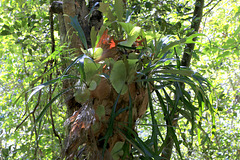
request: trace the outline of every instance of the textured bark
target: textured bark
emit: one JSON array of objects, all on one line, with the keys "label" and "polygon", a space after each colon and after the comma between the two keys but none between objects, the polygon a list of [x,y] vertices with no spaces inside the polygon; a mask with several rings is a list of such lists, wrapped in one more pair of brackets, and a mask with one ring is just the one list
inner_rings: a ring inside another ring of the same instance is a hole
[{"label": "textured bark", "polygon": [[[197,32],[198,32],[202,18],[203,13],[204,1],[205,0],[196,0],[195,5],[195,7],[192,22],[191,26],[192,32],[189,33],[188,36]],[[191,62],[191,53],[192,53],[194,49],[195,43],[190,43],[192,44],[186,44],[181,62],[181,66],[189,67]],[[167,145],[164,147],[163,151],[162,156],[169,160],[170,160],[172,153],[173,146],[174,142],[172,138],[173,137],[167,136],[171,134],[169,134],[169,130],[167,130],[167,135],[165,140]],[[172,123],[173,126],[177,126],[177,120],[179,116],[179,114],[177,113],[175,113]],[[194,41],[197,39],[193,39]]]},{"label": "textured bark", "polygon": [[71,21],[69,17],[70,16],[73,17],[76,15],[77,15],[77,7],[75,3],[75,0],[63,0],[63,13],[67,15],[68,15],[68,16],[64,16],[64,21],[67,33],[68,39],[69,40],[67,40],[70,45],[70,48],[79,49],[78,51],[80,52],[81,44],[80,40],[77,34],[76,34],[74,29],[70,24]]},{"label": "textured bark", "polygon": [[[100,159],[112,160],[111,151],[117,142],[125,142],[124,137],[117,131],[120,129],[125,130],[122,124],[127,125],[129,121],[129,110],[127,110],[115,117],[113,127],[114,129],[113,134],[108,140],[106,149],[104,153],[104,157],[102,157],[104,138],[105,135],[109,126],[109,120],[111,116],[113,106],[116,101],[118,94],[107,79],[102,78],[96,89],[91,91],[91,95],[88,101],[82,104],[75,101],[73,89],[67,92],[64,96],[67,107],[67,114],[69,118],[65,123],[68,124],[67,137],[65,140],[65,146],[62,152],[62,158],[68,159],[72,159],[76,158],[81,159],[95,159],[102,160]],[[89,48],[91,47],[90,32],[93,25],[98,31],[102,25],[102,14],[97,10],[93,11],[91,16],[89,13],[91,9],[99,0],[90,0],[87,7],[85,0],[63,0],[63,3],[57,2],[52,3],[52,5],[57,5],[51,7],[54,13],[58,13],[60,33],[60,40],[62,44],[66,42],[69,44],[69,48],[77,49],[74,54],[82,54],[80,49],[82,45],[79,38],[70,24],[70,19],[68,16],[74,17],[76,15],[81,26],[85,34],[87,40],[87,44]],[[129,92],[119,97],[117,104],[116,110],[126,108],[129,104],[129,95],[131,95],[132,103],[132,123],[136,122],[136,120],[144,114],[147,108],[148,100],[148,96],[146,88],[136,83],[129,84]],[[75,83],[73,80],[65,80],[63,83],[63,89],[73,87]],[[102,118],[94,112],[99,109],[98,108],[104,106],[105,114]],[[117,52],[115,60],[120,60],[122,56],[122,52],[116,48],[115,52]],[[104,69],[103,72],[109,75],[111,70],[109,69]],[[66,63],[63,67],[63,70],[70,64]],[[71,55],[63,55],[62,58],[66,57]],[[66,54],[72,54],[71,52]]]},{"label": "textured bark", "polygon": [[[202,18],[204,5],[204,0],[196,0],[194,13],[193,16],[191,27],[192,31],[188,36],[189,36],[194,33],[198,32]],[[195,43],[191,43],[186,45],[182,59],[181,64],[183,66],[189,67],[190,66],[191,58],[191,54],[194,49]],[[195,41],[196,39],[197,38],[192,39]]]},{"label": "textured bark", "polygon": [[[92,28],[92,25],[96,25],[96,27],[101,26],[102,24],[102,16],[100,12],[98,12],[98,18],[99,18],[98,22],[99,24],[90,24],[88,23],[88,19],[86,17],[89,13],[89,12],[92,7],[91,5],[87,6],[86,5],[85,0],[63,0],[63,6],[62,4],[63,12],[64,16],[59,16],[59,22],[63,25],[59,28],[64,32],[60,33],[62,42],[66,42],[69,44],[69,48],[71,49],[75,49],[75,54],[77,53],[78,55],[82,54],[81,50],[80,50],[82,46],[80,39],[76,33],[74,29],[70,24],[70,20],[69,16],[73,17],[77,16],[80,24],[83,29],[84,32],[87,40],[88,47],[91,47],[90,40],[90,28]],[[65,147],[63,151],[63,157],[66,157],[66,159],[73,159],[73,157],[77,154],[78,148],[80,145],[87,141],[87,136],[88,134],[84,132],[84,130],[79,131],[82,132],[77,135],[78,136],[72,137],[69,134],[71,127],[70,129],[70,125],[67,130],[67,134],[68,136],[65,140]],[[69,118],[76,111],[82,108],[82,104],[77,103],[74,97],[74,90],[72,89],[64,95],[66,104],[67,104],[67,114]],[[65,80],[63,83],[63,89],[70,88],[68,87],[73,87],[76,82],[72,80]],[[90,4],[94,4],[99,1],[93,0],[92,0]],[[70,63],[65,63],[67,64],[62,68],[65,69],[69,64]]]},{"label": "textured bark", "polygon": [[[125,142],[125,138],[117,130],[125,130],[124,125],[128,125],[129,111],[127,110],[117,116],[114,121],[113,128],[113,135],[108,139],[106,150],[102,158],[103,145],[105,140],[103,139],[107,132],[109,125],[109,120],[111,116],[113,106],[117,99],[118,95],[108,80],[103,78],[99,84],[95,90],[91,92],[92,101],[86,104],[89,110],[91,107],[95,112],[100,107],[104,106],[105,111],[105,115],[102,117],[96,114],[93,115],[95,120],[94,123],[89,123],[92,119],[89,120],[89,114],[87,120],[88,121],[83,121],[84,118],[79,119],[77,123],[80,125],[70,132],[71,137],[69,135],[66,151],[65,150],[67,159],[72,159],[76,154],[79,159],[87,158],[88,160],[95,159],[102,160],[100,159],[111,160],[111,152],[114,146],[118,142]],[[116,110],[126,108],[129,104],[129,94],[131,95],[133,106],[133,113],[132,115],[133,123],[140,117],[145,113],[147,107],[148,101],[148,95],[146,89],[137,85],[136,83],[129,84],[129,92],[125,94],[120,96],[117,105]],[[85,117],[83,116],[87,113],[85,109],[79,111],[78,116]],[[78,150],[79,146],[83,149]],[[89,128],[85,127],[85,126],[89,126]],[[84,123],[84,128],[82,125]]]},{"label": "textured bark", "polygon": [[[94,23],[89,23],[87,17],[86,17],[89,13],[89,12],[92,7],[96,2],[101,2],[98,0],[93,0],[89,1],[89,6],[86,6],[85,1],[86,0],[63,0],[63,2],[59,1],[56,1],[52,3],[51,7],[54,12],[58,14],[59,24],[60,40],[61,44],[65,43],[69,44],[69,49],[75,49],[74,53],[70,53],[63,54],[61,55],[63,60],[64,61],[65,61],[66,57],[71,57],[71,54],[75,54],[79,55],[82,54],[81,49],[82,45],[80,40],[74,29],[70,24],[70,20],[69,16],[73,16],[71,17],[77,16],[79,20],[79,22],[83,29],[84,30],[87,41],[88,47],[91,47],[90,38],[90,29],[94,26],[98,29],[102,24],[102,16],[100,12],[99,11],[95,11],[93,12],[90,20],[94,18]],[[77,103],[74,98],[73,94],[74,94],[73,90],[69,90],[68,92],[64,94],[65,103],[66,103],[68,108],[67,112],[69,116],[70,116],[77,110],[81,107],[81,104]],[[73,86],[76,82],[72,80],[66,80],[64,81],[63,82],[63,89],[66,89]],[[68,62],[64,62],[62,68],[63,72],[71,62],[70,61]]]},{"label": "textured bark", "polygon": [[[74,122],[67,130],[67,134],[68,136],[65,141],[65,147],[62,152],[64,157],[67,159],[74,159],[75,156],[80,159],[112,159],[110,152],[116,142],[123,141],[124,143],[124,138],[118,134],[114,134],[108,141],[107,149],[104,154],[104,158],[102,156],[103,145],[104,141],[98,141],[103,138],[108,127],[108,123],[112,108],[118,94],[115,91],[111,85],[106,79],[102,79],[96,90],[92,91],[90,100],[84,104],[80,104],[75,101],[73,89],[69,91],[64,95],[67,106],[67,113],[70,122]],[[88,47],[91,47],[90,32],[93,25],[98,31],[102,24],[102,16],[100,12],[96,10],[92,12],[91,18],[88,18],[90,10],[97,1],[98,0],[93,0],[89,1],[89,6],[86,6],[85,0],[63,0],[63,2],[53,2],[51,8],[54,13],[58,13],[60,38],[61,44],[68,42],[70,50],[71,48],[77,49],[74,53],[82,54],[80,49],[82,45],[79,38],[70,24],[70,18],[67,16],[77,16],[80,24],[86,36]],[[132,118],[135,120],[145,112],[148,100],[146,94],[146,90],[138,87],[134,83],[130,87],[130,93],[133,99],[134,103],[133,109],[136,111]],[[128,92],[124,95],[120,96],[117,107],[117,109],[123,108],[129,105]],[[100,122],[100,117],[92,113],[92,111],[97,110],[100,105],[105,107],[106,114]],[[128,120],[128,111],[125,112],[116,117],[116,122],[119,121],[127,124]],[[74,86],[75,82],[71,80],[65,80],[63,83],[63,89],[65,89]],[[70,62],[63,65],[63,71],[69,64]],[[93,130],[91,126],[94,122],[95,129]],[[71,55],[63,55],[62,58],[66,57]],[[118,126],[119,129],[124,127]],[[81,118],[78,119],[79,115]]]}]

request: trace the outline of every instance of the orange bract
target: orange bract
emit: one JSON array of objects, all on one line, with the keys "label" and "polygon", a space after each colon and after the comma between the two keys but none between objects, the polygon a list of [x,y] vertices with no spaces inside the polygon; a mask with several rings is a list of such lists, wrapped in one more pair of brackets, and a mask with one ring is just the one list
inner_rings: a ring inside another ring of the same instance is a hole
[{"label": "orange bract", "polygon": [[109,50],[110,49],[116,47],[116,44],[112,38],[109,44],[110,44]]},{"label": "orange bract", "polygon": [[[96,47],[100,47],[106,49],[111,49],[116,47],[119,42],[126,41],[124,40],[114,40],[114,37],[110,37],[108,34],[108,29],[106,29],[103,33]],[[138,36],[135,42],[136,44],[136,46],[144,46],[144,44],[143,43],[147,40],[144,38],[140,38],[142,37]]]},{"label": "orange bract", "polygon": [[[116,60],[119,58],[122,53],[117,47],[117,45],[120,41],[121,42],[126,40],[115,40],[113,36],[110,37],[108,34],[108,30],[106,29],[103,33],[100,39],[99,40],[98,45],[97,43],[96,47],[101,47],[103,49],[103,53],[102,54],[99,58],[95,59],[95,62],[99,62],[107,58],[112,58]],[[136,40],[133,45],[134,47],[143,46],[144,46],[144,42],[147,40],[145,38],[141,38],[140,35]]]},{"label": "orange bract", "polygon": [[96,47],[100,47],[106,49],[111,49],[116,47],[118,42],[125,41],[123,40],[119,40],[121,41],[114,40],[114,37],[110,37],[108,34],[108,29],[106,29],[103,33]]},{"label": "orange bract", "polygon": [[108,30],[106,29],[103,33],[96,47],[101,47],[103,49],[103,53],[102,53],[101,57],[100,57],[96,59],[95,58],[95,62],[98,62],[107,58],[114,58],[117,53],[118,53],[117,47],[116,43],[117,44],[113,37],[110,37],[108,34]]},{"label": "orange bract", "polygon": [[106,29],[103,33],[96,47],[102,47],[104,45],[108,45],[109,44],[108,40],[109,42],[109,38],[110,36],[108,34],[108,30]]}]

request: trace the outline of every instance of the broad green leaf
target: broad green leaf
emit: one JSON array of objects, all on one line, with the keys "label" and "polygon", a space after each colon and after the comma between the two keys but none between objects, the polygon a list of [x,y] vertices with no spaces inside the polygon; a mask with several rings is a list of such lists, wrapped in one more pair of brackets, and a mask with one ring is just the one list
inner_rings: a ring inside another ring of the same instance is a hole
[{"label": "broad green leaf", "polygon": [[127,71],[128,76],[127,74],[127,80],[128,84],[132,83],[136,77],[136,70],[138,59],[127,59],[127,64],[125,64]]},{"label": "broad green leaf", "polygon": [[137,25],[135,24],[122,22],[118,22],[122,27],[124,31],[125,31],[127,35],[130,34],[131,30]]},{"label": "broad green leaf", "polygon": [[93,58],[96,59],[100,57],[101,57],[102,53],[103,53],[103,49],[99,47],[97,49],[96,47],[93,54]]},{"label": "broad green leaf", "polygon": [[125,84],[127,79],[127,76],[126,69],[125,65],[123,61],[117,61],[116,64],[115,62],[111,71],[110,77],[110,81],[117,93],[120,93],[125,94],[127,90],[127,85]]},{"label": "broad green leaf", "polygon": [[80,87],[79,88],[75,93],[74,96],[76,101],[81,104],[82,103],[84,103],[89,100],[90,95],[90,91],[89,90],[86,86],[83,85]]},{"label": "broad green leaf", "polygon": [[95,90],[97,86],[97,82],[93,80],[92,80],[89,85],[89,90],[91,91]]},{"label": "broad green leaf", "polygon": [[[128,35],[130,37],[135,37],[138,38],[137,37],[139,34],[141,30],[141,27],[135,26],[130,32]],[[135,39],[135,40],[136,40],[136,39]]]},{"label": "broad green leaf", "polygon": [[128,59],[138,59],[138,54],[134,52],[133,52],[128,55]]},{"label": "broad green leaf", "polygon": [[120,156],[123,156],[123,152],[122,148],[124,144],[125,143],[120,141],[116,143],[115,144],[111,152],[111,156],[113,157],[113,160],[118,160],[122,157]]},{"label": "broad green leaf", "polygon": [[114,7],[114,8],[116,12],[117,17],[119,22],[123,21],[122,20],[124,10],[123,7],[124,3],[123,5],[123,0],[115,0]]},{"label": "broad green leaf", "polygon": [[[107,16],[110,12],[110,8],[108,7],[111,6],[107,3],[100,2],[100,6],[99,6],[98,10],[103,13],[103,14]],[[111,14],[113,17],[112,13]],[[108,16],[108,18],[109,18],[109,17]]]},{"label": "broad green leaf", "polygon": [[124,46],[131,47],[134,42],[135,42],[141,31],[141,28],[137,26],[133,28],[127,36],[127,40],[125,41],[120,42],[119,44]]},{"label": "broad green leaf", "polygon": [[116,19],[116,18],[113,14],[113,13],[110,8],[110,4],[106,3],[100,2],[100,7],[97,9],[100,11],[107,17],[109,21],[112,25],[113,29],[117,32],[118,30],[117,23],[113,21],[117,20]]},{"label": "broad green leaf", "polygon": [[93,61],[89,59],[84,59],[84,70],[86,77],[86,79],[85,79],[87,83],[87,84],[91,84],[90,83],[92,79],[97,73],[98,72],[98,68],[97,64]]},{"label": "broad green leaf", "polygon": [[91,29],[90,35],[92,48],[95,48],[97,39],[97,32],[95,28],[95,27],[94,25]]}]

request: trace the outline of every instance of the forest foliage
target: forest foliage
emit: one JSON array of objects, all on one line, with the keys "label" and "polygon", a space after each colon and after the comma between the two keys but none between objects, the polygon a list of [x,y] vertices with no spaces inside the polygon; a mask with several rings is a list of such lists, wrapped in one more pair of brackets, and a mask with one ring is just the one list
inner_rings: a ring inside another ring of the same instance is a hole
[{"label": "forest foliage", "polygon": [[[192,34],[190,29],[195,1],[160,1],[132,0],[123,5],[117,0],[112,4],[106,1],[100,5],[99,11],[104,14],[104,27],[108,29],[108,34],[119,38],[116,40],[127,39],[121,42],[114,41],[114,45],[118,45],[128,51],[139,36],[147,40],[136,49],[143,51],[138,55],[130,53],[128,58],[115,62],[111,60],[105,62],[104,65],[113,67],[110,75],[100,75],[107,77],[118,94],[128,92],[128,84],[136,80],[135,71],[138,76],[138,82],[146,86],[148,90],[149,106],[146,113],[136,123],[136,133],[131,130],[129,126],[125,128],[128,133],[118,131],[126,135],[126,139],[135,147],[131,153],[136,157],[153,157],[157,159],[164,147],[165,137],[169,133],[173,137],[174,145],[171,159],[201,159],[235,159],[240,157],[240,148],[239,144],[240,136],[239,128],[240,124],[239,114],[240,90],[239,54],[240,34],[240,8],[237,0],[213,0],[206,2],[203,11],[203,15],[198,33]],[[103,67],[100,63],[93,63],[92,59],[97,59],[103,51],[96,49],[101,36],[105,34],[104,30],[97,32],[91,31],[91,40],[92,52],[88,47],[82,32],[79,28],[77,20],[72,17],[72,25],[78,32],[83,45],[82,51],[86,54],[80,56],[76,55],[61,56],[73,51],[65,48],[70,44],[61,44],[60,39],[57,15],[54,15],[54,31],[56,43],[56,49],[52,54],[49,15],[49,8],[50,2],[46,0],[35,1],[23,0],[19,1],[3,0],[0,4],[1,17],[0,22],[0,78],[0,152],[1,159],[56,159],[60,157],[61,149],[64,145],[64,139],[67,133],[64,124],[68,118],[66,106],[62,95],[66,90],[62,90],[62,80],[67,79],[82,79],[90,91],[95,89],[99,82],[99,77],[96,76]],[[179,66],[186,43],[195,43],[190,68]],[[171,121],[168,117],[173,117],[176,110],[180,113],[176,127],[169,127]],[[89,92],[75,92],[76,97],[81,97],[76,101],[85,102]],[[125,145],[120,143],[112,149],[116,152]],[[125,110],[111,113],[112,119]],[[104,109],[99,108],[97,115],[104,115]],[[66,64],[69,66],[64,71],[60,68]],[[119,153],[114,155],[116,159],[124,154]],[[72,70],[68,72],[71,67],[77,73],[72,76]],[[111,125],[105,138],[111,133]],[[181,88],[182,83],[186,83],[185,87]],[[175,106],[171,111],[168,106]],[[194,38],[198,38],[196,42],[192,42]],[[76,67],[77,62],[80,62],[80,66]],[[143,79],[142,75],[148,77]]]}]

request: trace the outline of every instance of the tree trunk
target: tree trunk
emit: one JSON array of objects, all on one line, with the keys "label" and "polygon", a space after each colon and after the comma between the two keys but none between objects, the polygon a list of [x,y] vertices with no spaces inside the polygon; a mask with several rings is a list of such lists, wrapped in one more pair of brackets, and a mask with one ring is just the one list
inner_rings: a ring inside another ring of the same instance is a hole
[{"label": "tree trunk", "polygon": [[[191,26],[192,32],[191,32],[187,35],[190,36],[190,35],[198,32],[202,18],[204,5],[204,0],[196,0],[194,13],[193,16],[192,22]],[[194,49],[195,43],[189,43],[191,44],[187,44],[185,48],[181,63],[181,66],[189,67],[190,66],[191,58],[191,54]],[[194,38],[194,42],[196,39],[197,38]]]},{"label": "tree trunk", "polygon": [[[129,91],[123,95],[118,94],[107,79],[102,78],[96,89],[91,91],[89,100],[85,103],[81,104],[75,101],[74,90],[73,88],[64,95],[67,106],[67,114],[69,118],[67,122],[70,124],[67,130],[67,137],[65,141],[65,146],[63,149],[63,158],[70,159],[78,158],[79,159],[102,159],[111,160],[112,156],[111,152],[117,142],[125,143],[125,139],[118,130],[125,130],[124,125],[129,127],[129,109],[125,110],[117,116],[111,121],[113,110],[113,106],[115,111],[126,108],[129,104],[131,96],[132,108],[132,124],[145,113],[148,102],[148,94],[146,88],[136,83],[129,84]],[[62,12],[59,12],[59,23],[61,43],[68,42],[70,48],[78,49],[74,52],[80,55],[82,54],[80,49],[82,45],[79,38],[75,33],[73,28],[70,24],[70,20],[68,16],[74,17],[76,15],[81,26],[85,33],[87,43],[89,48],[91,47],[90,30],[94,25],[97,30],[99,30],[102,24],[102,13],[96,10],[92,12],[92,15],[88,15],[93,5],[100,1],[94,0],[89,1],[89,5],[87,6],[84,0],[63,0],[62,7]],[[72,80],[65,80],[63,83],[63,89],[73,87],[76,82]],[[114,128],[110,137],[106,139],[105,135],[110,126]],[[104,115],[95,114],[104,107]],[[104,73],[109,75],[110,70],[105,69]],[[63,71],[69,64],[68,62],[63,68]],[[89,23],[88,21],[88,16],[91,16]],[[103,156],[103,151],[105,148],[104,157]],[[71,55],[63,55],[63,57]],[[134,128],[133,124],[131,127]]]}]

